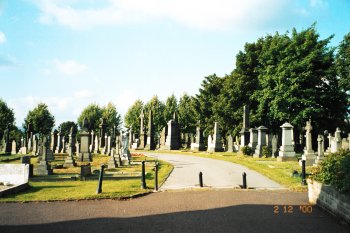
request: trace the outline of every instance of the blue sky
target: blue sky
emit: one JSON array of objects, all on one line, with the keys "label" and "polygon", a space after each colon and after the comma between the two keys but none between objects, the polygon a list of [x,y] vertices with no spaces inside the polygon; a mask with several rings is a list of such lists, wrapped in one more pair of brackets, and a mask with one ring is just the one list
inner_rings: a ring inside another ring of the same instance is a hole
[{"label": "blue sky", "polygon": [[0,0],[0,97],[15,111],[16,125],[21,125],[26,114],[40,102],[46,103],[56,119],[56,125],[67,120],[76,120],[82,109],[90,103],[106,104],[110,101],[116,105],[119,112],[124,114],[137,98],[147,102],[155,94],[163,100],[173,93],[179,98],[184,92],[193,95],[197,93],[204,76],[215,73],[220,76],[230,73],[235,68],[235,55],[242,50],[245,42],[254,42],[258,38],[278,31],[283,34],[294,27],[298,30],[309,28],[315,21],[322,39],[335,34],[331,44],[335,47],[350,30],[350,0],[295,0],[121,0]]}]

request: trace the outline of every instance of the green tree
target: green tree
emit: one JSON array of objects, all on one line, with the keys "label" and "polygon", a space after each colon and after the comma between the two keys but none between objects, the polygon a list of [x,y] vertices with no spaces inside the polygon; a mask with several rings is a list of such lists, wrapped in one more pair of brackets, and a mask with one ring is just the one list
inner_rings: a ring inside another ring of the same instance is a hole
[{"label": "green tree", "polygon": [[13,125],[15,120],[14,114],[13,110],[9,108],[5,102],[0,98],[0,138],[2,138],[3,133],[5,129],[6,129],[8,125]]},{"label": "green tree", "polygon": [[196,109],[198,113],[199,120],[201,121],[201,126],[203,127],[205,136],[211,134],[214,126],[214,122],[217,120],[217,116],[215,115],[214,106],[216,102],[220,101],[219,97],[223,86],[224,79],[217,76],[214,74],[209,76],[205,77],[201,84],[201,88],[199,90],[199,94],[196,95]]},{"label": "green tree", "polygon": [[118,113],[115,105],[110,102],[107,105],[102,108],[102,118],[104,119],[107,126],[107,131],[109,131],[110,136],[115,126],[118,133],[119,132],[121,124],[121,117],[119,113]]},{"label": "green tree", "polygon": [[143,102],[140,100],[136,100],[134,103],[128,110],[124,117],[124,122],[126,127],[128,128],[132,127],[132,131],[137,134],[139,133],[140,129],[140,115],[143,108]]},{"label": "green tree", "polygon": [[39,103],[34,109],[29,111],[24,121],[23,127],[26,131],[27,129],[28,124],[31,124],[33,127],[33,134],[37,133],[41,135],[49,135],[54,125],[55,121],[54,116],[49,112],[48,107],[47,105],[43,103]]},{"label": "green tree", "polygon": [[349,91],[348,92],[349,95],[350,87],[350,31],[348,34],[344,36],[344,39],[340,42],[336,56],[336,63],[337,73],[340,79],[339,82],[340,87],[345,91]]},{"label": "green tree", "polygon": [[173,117],[174,112],[177,111],[178,105],[177,100],[174,94],[172,94],[172,95],[168,97],[165,103],[164,114],[164,118],[166,122],[172,119]]},{"label": "green tree", "polygon": [[98,105],[94,103],[93,104],[89,104],[82,112],[78,118],[77,122],[78,122],[79,127],[82,128],[82,125],[85,117],[89,124],[89,130],[93,130],[96,132],[98,132],[99,128],[100,120],[102,117],[102,108]]},{"label": "green tree", "polygon": [[58,128],[60,129],[60,133],[61,137],[62,135],[64,136],[66,141],[69,139],[69,134],[72,127],[73,127],[73,133],[76,134],[78,130],[78,125],[74,122],[70,121],[66,121],[66,122],[61,123]]},{"label": "green tree", "polygon": [[185,93],[180,99],[178,107],[178,115],[181,131],[181,132],[186,133],[195,133],[196,131],[197,117],[197,113],[195,107],[195,99]]},{"label": "green tree", "polygon": [[153,116],[153,120],[155,128],[155,132],[159,133],[164,126],[166,125],[166,121],[164,117],[164,113],[165,105],[162,101],[160,101],[156,95],[145,105],[144,111],[145,119],[145,125],[148,131],[148,125],[149,111],[152,110]]},{"label": "green tree", "polygon": [[24,132],[23,133],[20,129],[19,130],[17,126],[13,125],[12,125],[10,129],[10,136],[9,134],[10,141],[11,143],[14,139],[16,142],[16,148],[18,149],[20,146],[21,140],[23,136],[23,138],[25,137]]}]

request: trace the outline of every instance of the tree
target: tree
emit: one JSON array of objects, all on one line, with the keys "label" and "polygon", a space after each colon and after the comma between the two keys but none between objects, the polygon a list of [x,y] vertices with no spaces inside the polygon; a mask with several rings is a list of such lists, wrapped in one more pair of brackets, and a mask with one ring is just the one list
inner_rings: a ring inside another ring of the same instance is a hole
[{"label": "tree", "polygon": [[29,111],[24,121],[23,127],[26,131],[27,129],[28,124],[31,124],[33,128],[33,134],[37,133],[41,135],[49,135],[55,123],[55,120],[53,115],[49,112],[48,107],[47,105],[43,103],[39,103],[33,110]]},{"label": "tree", "polygon": [[13,125],[15,120],[14,114],[13,110],[9,108],[5,102],[0,98],[0,138],[2,138],[3,133],[5,129],[6,129],[8,125]]},{"label": "tree", "polygon": [[79,127],[82,128],[82,125],[85,117],[89,124],[89,130],[93,130],[96,132],[98,132],[99,128],[100,120],[102,117],[102,109],[99,105],[92,103],[94,104],[89,104],[82,112],[78,118],[77,122],[78,122]]},{"label": "tree", "polygon": [[102,108],[102,118],[104,119],[107,126],[107,131],[109,131],[109,133],[111,136],[114,128],[115,126],[118,133],[119,132],[121,124],[121,117],[119,113],[118,113],[115,105],[110,102],[107,105]]},{"label": "tree", "polygon": [[178,115],[181,131],[181,132],[186,133],[195,133],[196,131],[197,117],[197,113],[195,109],[195,99],[185,93],[180,99],[178,107]]},{"label": "tree", "polygon": [[133,132],[135,132],[137,135],[140,131],[140,115],[143,108],[143,102],[140,100],[136,100],[134,103],[128,110],[124,117],[124,122],[126,127],[129,128],[131,127]]},{"label": "tree", "polygon": [[196,109],[198,113],[199,120],[201,121],[201,126],[203,127],[205,136],[211,134],[214,126],[214,122],[217,120],[215,115],[214,106],[216,102],[220,101],[219,97],[223,86],[223,79],[214,74],[204,78],[202,82],[201,87],[199,90],[199,94],[196,95]]},{"label": "tree", "polygon": [[339,47],[338,48],[338,52],[336,56],[336,61],[337,75],[338,75],[340,79],[339,81],[339,85],[343,90],[348,92],[349,95],[350,87],[350,32],[349,32],[340,43]]},{"label": "tree", "polygon": [[147,129],[148,131],[148,125],[149,111],[152,110],[153,116],[153,120],[155,131],[155,133],[159,133],[166,124],[166,119],[165,121],[164,114],[165,104],[161,101],[160,101],[156,95],[145,105],[144,111],[145,119],[145,126]]},{"label": "tree", "polygon": [[178,106],[177,101],[177,100],[174,94],[172,94],[172,95],[168,97],[165,104],[164,113],[164,118],[166,122],[172,119],[173,117],[174,112],[177,111]]},{"label": "tree", "polygon": [[66,121],[66,122],[61,123],[58,128],[60,129],[60,135],[65,137],[66,142],[69,138],[70,131],[73,126],[73,134],[76,134],[78,130],[78,125],[74,122],[70,121]]},{"label": "tree", "polygon": [[13,125],[12,125],[10,129],[10,133],[9,138],[11,143],[14,139],[16,142],[16,148],[19,148],[20,146],[22,137],[24,138],[25,136],[23,132],[19,129],[18,128],[17,126]]}]

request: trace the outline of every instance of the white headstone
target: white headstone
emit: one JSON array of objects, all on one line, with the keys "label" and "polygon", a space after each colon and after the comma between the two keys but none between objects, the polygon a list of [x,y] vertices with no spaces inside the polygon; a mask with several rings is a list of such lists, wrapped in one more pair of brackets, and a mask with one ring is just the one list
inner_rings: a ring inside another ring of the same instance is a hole
[{"label": "white headstone", "polygon": [[282,130],[282,144],[279,150],[279,154],[278,161],[283,161],[296,160],[294,148],[294,137],[293,128],[294,128],[291,124],[286,122],[281,126]]}]

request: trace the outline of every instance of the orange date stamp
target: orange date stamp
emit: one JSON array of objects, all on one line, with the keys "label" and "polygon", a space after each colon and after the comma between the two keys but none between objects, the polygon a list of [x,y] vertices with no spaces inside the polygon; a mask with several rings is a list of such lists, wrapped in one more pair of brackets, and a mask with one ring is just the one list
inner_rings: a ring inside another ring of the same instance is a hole
[{"label": "orange date stamp", "polygon": [[301,205],[297,206],[289,205],[275,205],[274,204],[273,209],[274,214],[292,214],[296,212],[298,212],[304,214],[311,214],[313,210],[313,206],[311,205]]}]

